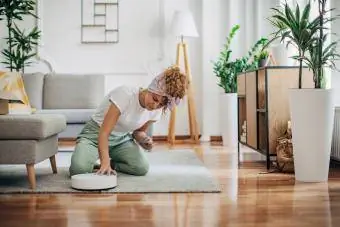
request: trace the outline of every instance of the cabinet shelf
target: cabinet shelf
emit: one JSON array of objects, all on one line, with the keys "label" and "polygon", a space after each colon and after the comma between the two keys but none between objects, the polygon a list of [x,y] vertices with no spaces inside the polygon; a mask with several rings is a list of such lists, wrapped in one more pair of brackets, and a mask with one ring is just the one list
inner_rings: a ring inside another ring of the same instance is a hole
[{"label": "cabinet shelf", "polygon": [[[299,67],[283,67],[285,66],[276,67],[264,67],[254,70],[242,73],[237,76],[238,96],[238,128],[239,142],[253,149],[266,156],[267,169],[270,168],[271,157],[276,156],[276,144],[278,137],[282,136],[279,128],[287,128],[287,123],[290,119],[289,104],[289,99],[288,94],[289,88],[298,88],[298,83]],[[303,79],[302,83],[304,88],[313,88],[314,85],[312,72],[307,68],[303,68]]]}]

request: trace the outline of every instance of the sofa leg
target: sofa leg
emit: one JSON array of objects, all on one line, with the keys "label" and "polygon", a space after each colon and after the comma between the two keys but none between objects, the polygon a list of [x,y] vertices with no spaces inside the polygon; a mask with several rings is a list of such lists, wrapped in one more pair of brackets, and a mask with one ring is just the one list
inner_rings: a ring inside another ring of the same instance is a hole
[{"label": "sofa leg", "polygon": [[31,189],[33,189],[33,191],[36,187],[36,180],[35,173],[34,164],[26,164],[27,174],[28,174],[28,178],[30,185]]},{"label": "sofa leg", "polygon": [[52,157],[51,155],[50,159],[49,157],[51,165],[53,173],[56,174],[57,172],[56,159],[54,154]]}]

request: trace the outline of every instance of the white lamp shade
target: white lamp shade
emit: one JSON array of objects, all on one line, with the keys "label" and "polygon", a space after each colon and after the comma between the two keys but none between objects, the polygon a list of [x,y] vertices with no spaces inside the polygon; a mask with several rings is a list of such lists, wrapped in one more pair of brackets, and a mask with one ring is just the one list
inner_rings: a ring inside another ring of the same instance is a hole
[{"label": "white lamp shade", "polygon": [[174,13],[171,25],[171,31],[174,35],[178,36],[191,37],[198,37],[199,35],[197,31],[195,23],[192,15],[190,11],[175,11],[175,13]]}]

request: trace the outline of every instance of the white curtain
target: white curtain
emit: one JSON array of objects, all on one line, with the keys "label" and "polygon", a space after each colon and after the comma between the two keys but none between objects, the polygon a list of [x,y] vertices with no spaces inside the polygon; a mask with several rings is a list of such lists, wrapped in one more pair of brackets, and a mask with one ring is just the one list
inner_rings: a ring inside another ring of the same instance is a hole
[{"label": "white curtain", "polygon": [[240,28],[233,41],[231,46],[233,59],[244,56],[253,44],[262,36],[267,37],[273,31],[272,27],[267,19],[271,13],[270,8],[278,6],[281,0],[202,0],[202,84],[202,118],[202,136],[203,140],[208,140],[211,135],[220,135],[219,119],[215,117],[219,114],[219,95],[222,91],[217,84],[217,79],[213,72],[213,66],[212,62],[218,58],[219,53],[222,49],[230,30],[234,25],[239,24]]}]

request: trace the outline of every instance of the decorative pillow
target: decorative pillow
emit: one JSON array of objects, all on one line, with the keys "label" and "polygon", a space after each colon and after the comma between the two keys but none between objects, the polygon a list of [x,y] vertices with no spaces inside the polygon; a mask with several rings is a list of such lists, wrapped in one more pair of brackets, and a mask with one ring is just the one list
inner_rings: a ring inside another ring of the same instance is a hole
[{"label": "decorative pillow", "polygon": [[32,113],[32,109],[30,105],[28,97],[25,90],[23,80],[21,74],[18,72],[0,72],[0,99],[5,99],[9,101],[9,113],[12,114],[28,114]]}]

